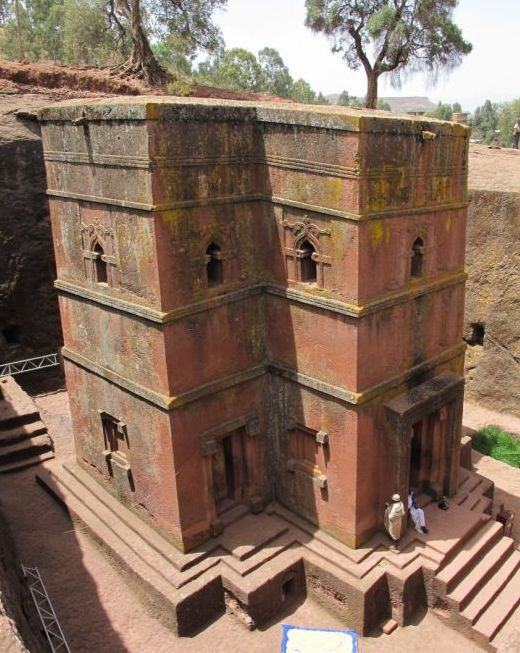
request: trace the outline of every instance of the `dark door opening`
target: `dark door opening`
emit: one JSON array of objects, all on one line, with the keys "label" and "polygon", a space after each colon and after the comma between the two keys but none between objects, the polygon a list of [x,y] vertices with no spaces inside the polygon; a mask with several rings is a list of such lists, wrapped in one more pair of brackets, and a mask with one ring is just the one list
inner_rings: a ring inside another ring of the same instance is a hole
[{"label": "dark door opening", "polygon": [[233,453],[233,436],[229,435],[217,442],[217,451],[213,457],[213,490],[218,514],[235,504],[237,489],[235,479],[235,463]]},{"label": "dark door opening", "polygon": [[409,484],[411,488],[418,489],[423,479],[421,477],[422,447],[423,428],[424,422],[418,422],[412,426],[411,454],[410,461],[410,475]]}]

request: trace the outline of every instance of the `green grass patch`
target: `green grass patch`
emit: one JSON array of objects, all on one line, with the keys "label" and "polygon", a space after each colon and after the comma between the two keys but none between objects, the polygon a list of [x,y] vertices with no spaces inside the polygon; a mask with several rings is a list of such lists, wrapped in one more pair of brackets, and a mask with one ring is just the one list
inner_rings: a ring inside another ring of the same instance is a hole
[{"label": "green grass patch", "polygon": [[520,441],[513,436],[496,425],[489,425],[481,428],[473,435],[472,444],[473,448],[482,454],[487,455],[512,466],[520,468]]}]

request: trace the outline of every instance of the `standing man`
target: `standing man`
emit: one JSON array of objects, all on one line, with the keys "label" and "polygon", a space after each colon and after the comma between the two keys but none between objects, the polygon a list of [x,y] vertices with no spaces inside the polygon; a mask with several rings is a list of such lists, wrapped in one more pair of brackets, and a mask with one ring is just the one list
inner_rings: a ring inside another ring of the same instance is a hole
[{"label": "standing man", "polygon": [[520,117],[518,117],[516,122],[514,126],[513,127],[513,140],[512,145],[513,149],[519,149],[520,131]]},{"label": "standing man", "polygon": [[391,498],[391,502],[386,504],[384,523],[386,529],[393,541],[393,548],[397,548],[399,540],[403,531],[403,527],[406,516],[405,509],[399,494],[394,494]]}]

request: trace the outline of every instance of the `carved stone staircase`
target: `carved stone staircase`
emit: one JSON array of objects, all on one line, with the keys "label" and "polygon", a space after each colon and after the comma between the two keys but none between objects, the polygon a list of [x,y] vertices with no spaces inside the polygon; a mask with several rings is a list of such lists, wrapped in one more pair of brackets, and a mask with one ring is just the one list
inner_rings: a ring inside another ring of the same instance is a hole
[{"label": "carved stone staircase", "polygon": [[147,594],[152,611],[180,635],[191,634],[227,609],[252,628],[281,613],[290,597],[303,597],[306,592],[340,615],[347,626],[367,635],[390,616],[403,625],[409,623],[418,607],[428,605],[488,650],[495,650],[497,643],[519,617],[520,593],[520,553],[514,549],[512,539],[501,536],[501,525],[490,519],[492,483],[472,472],[461,469],[459,493],[450,501],[450,511],[444,512],[431,503],[424,508],[430,532],[426,535],[410,529],[402,539],[400,553],[390,551],[388,538],[380,532],[362,547],[354,551],[278,504],[271,505],[260,515],[245,514],[243,506],[224,513],[225,531],[193,552],[183,554],[133,512],[124,507],[89,474],[75,463],[58,464],[50,461],[37,470],[37,479],[67,506],[72,515],[78,517],[129,573],[138,577]]},{"label": "carved stone staircase", "polygon": [[54,456],[52,442],[45,425],[41,420],[39,412],[33,401],[18,385],[12,377],[1,377],[0,382],[0,472],[7,472],[41,462]]}]

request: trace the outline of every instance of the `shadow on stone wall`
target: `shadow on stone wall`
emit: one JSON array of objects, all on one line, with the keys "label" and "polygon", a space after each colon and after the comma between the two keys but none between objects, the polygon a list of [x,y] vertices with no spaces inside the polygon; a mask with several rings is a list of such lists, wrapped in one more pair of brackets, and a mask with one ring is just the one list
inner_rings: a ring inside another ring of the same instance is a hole
[{"label": "shadow on stone wall", "polygon": [[[57,297],[53,284],[56,275],[50,225],[42,147],[38,122],[31,120],[16,120],[16,109],[0,111],[0,256],[2,263],[0,270],[0,363],[15,361],[58,351],[62,343]],[[20,384],[33,392],[40,391],[40,384],[47,390],[63,386],[63,373],[57,368],[48,371],[19,377]]]}]

